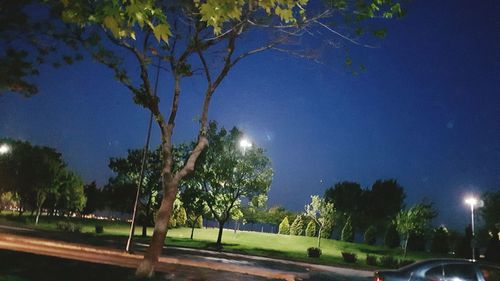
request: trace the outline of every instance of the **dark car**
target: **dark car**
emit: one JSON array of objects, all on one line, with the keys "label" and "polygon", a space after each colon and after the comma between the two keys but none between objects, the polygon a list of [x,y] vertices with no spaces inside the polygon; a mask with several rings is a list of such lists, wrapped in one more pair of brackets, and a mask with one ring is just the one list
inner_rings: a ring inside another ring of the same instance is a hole
[{"label": "dark car", "polygon": [[375,272],[374,281],[458,281],[500,281],[500,266],[498,265],[482,263],[464,259],[431,259],[414,263],[396,270],[384,270]]}]

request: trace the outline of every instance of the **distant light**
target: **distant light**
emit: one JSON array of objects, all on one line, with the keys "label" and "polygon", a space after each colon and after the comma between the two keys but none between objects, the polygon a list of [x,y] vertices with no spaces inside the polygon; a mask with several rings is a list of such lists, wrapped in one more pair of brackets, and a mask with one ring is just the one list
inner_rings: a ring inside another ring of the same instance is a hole
[{"label": "distant light", "polygon": [[466,198],[465,198],[464,202],[472,207],[473,206],[477,205],[478,203],[478,199],[474,197],[468,197]]},{"label": "distant light", "polygon": [[241,139],[239,144],[240,146],[241,147],[245,149],[248,148],[252,147],[252,144],[248,139],[244,138],[245,139]]},{"label": "distant light", "polygon": [[10,152],[11,150],[11,149],[10,145],[3,143],[5,144],[1,144],[0,147],[0,155],[6,154]]}]

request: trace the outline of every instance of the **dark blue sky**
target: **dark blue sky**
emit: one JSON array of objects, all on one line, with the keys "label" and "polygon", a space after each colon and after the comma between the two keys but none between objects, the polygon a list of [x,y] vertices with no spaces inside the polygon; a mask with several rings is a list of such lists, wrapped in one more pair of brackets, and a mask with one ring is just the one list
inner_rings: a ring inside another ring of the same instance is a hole
[{"label": "dark blue sky", "polygon": [[[377,49],[349,46],[352,59],[365,65],[367,70],[359,75],[351,75],[339,61],[338,49],[322,49],[323,65],[273,52],[262,54],[244,61],[233,70],[214,97],[210,117],[226,127],[237,126],[245,131],[256,144],[265,148],[272,159],[275,175],[269,196],[270,204],[279,204],[300,211],[313,194],[322,194],[326,188],[341,180],[357,181],[367,188],[379,178],[395,178],[406,188],[408,205],[427,197],[435,202],[441,214],[434,223],[460,227],[467,223],[468,211],[463,202],[463,195],[500,188],[500,64],[500,3],[494,0],[466,1],[442,1],[415,1],[409,4],[406,17],[388,23],[388,34]],[[86,61],[73,66],[56,69],[47,66],[36,79],[41,87],[38,95],[28,99],[12,94],[0,96],[0,136],[16,138],[54,147],[63,153],[65,160],[87,181],[95,180],[102,185],[111,174],[107,166],[109,157],[125,155],[126,149],[142,147],[145,136],[148,113],[134,104],[128,91],[114,80],[109,70],[96,63]],[[192,140],[196,134],[203,82],[195,78],[184,84],[185,91],[174,137],[177,142]],[[162,81],[161,91],[169,89],[168,81]],[[154,145],[159,143],[158,131],[155,127]]]}]

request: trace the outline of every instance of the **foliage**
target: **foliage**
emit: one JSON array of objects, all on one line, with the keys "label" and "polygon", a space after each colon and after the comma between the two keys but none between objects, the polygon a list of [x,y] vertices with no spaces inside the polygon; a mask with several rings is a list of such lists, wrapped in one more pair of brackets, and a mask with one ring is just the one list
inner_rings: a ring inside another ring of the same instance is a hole
[{"label": "foliage", "polygon": [[323,251],[319,248],[315,247],[311,247],[307,249],[308,257],[313,258],[319,258],[321,256],[322,252]]},{"label": "foliage", "polygon": [[364,242],[369,245],[373,245],[376,243],[377,233],[376,228],[373,226],[369,226],[366,230],[364,234]]},{"label": "foliage", "polygon": [[404,189],[397,181],[393,179],[387,180],[377,180],[366,194],[363,199],[365,219],[372,225],[378,226],[382,228],[386,228],[404,206],[404,200],[406,196]]},{"label": "foliage", "polygon": [[354,234],[351,219],[349,216],[342,230],[341,236],[341,240],[347,242],[353,242],[354,240]]},{"label": "foliage", "polygon": [[411,234],[424,234],[428,229],[430,221],[436,216],[437,216],[437,212],[433,208],[433,204],[423,202],[415,205],[406,210],[401,211],[397,216],[395,221],[397,230],[401,235],[406,237],[406,240],[404,248],[406,256],[408,245],[408,241]]},{"label": "foliage", "polygon": [[84,207],[81,212],[82,214],[86,215],[91,214],[98,210],[102,210],[104,208],[105,200],[103,197],[104,196],[102,191],[98,188],[96,182],[94,181],[89,184],[84,185],[84,192],[86,199],[86,203]]},{"label": "foliage", "polygon": [[386,255],[388,256],[385,256],[379,257],[379,261],[380,265],[381,266],[385,268],[398,268],[399,264],[397,259],[396,259],[392,256]]},{"label": "foliage", "polygon": [[318,242],[317,247],[320,248],[322,235],[322,232],[328,223],[334,224],[329,221],[334,217],[335,211],[333,203],[326,202],[325,199],[320,197],[314,194],[311,198],[311,203],[305,206],[305,215],[315,222],[318,227]]},{"label": "foliage", "polygon": [[7,209],[13,209],[17,207],[18,205],[18,201],[15,195],[15,193],[11,192],[5,192],[0,194],[0,212]]},{"label": "foliage", "polygon": [[284,217],[282,221],[279,225],[279,227],[278,234],[287,235],[291,234],[290,233],[290,227],[288,219],[288,217]]},{"label": "foliage", "polygon": [[398,261],[398,267],[401,267],[409,265],[414,263],[416,261],[414,260],[402,259]]},{"label": "foliage", "polygon": [[377,264],[377,257],[372,255],[367,254],[366,257],[366,263],[367,265],[376,266]]},{"label": "foliage", "polygon": [[348,263],[356,263],[357,259],[357,257],[355,253],[345,252],[341,252],[342,256],[344,261]]},{"label": "foliage", "polygon": [[335,219],[339,225],[344,225],[348,217],[354,218],[354,221],[360,221],[364,216],[363,208],[366,206],[363,201],[363,199],[367,192],[363,191],[359,183],[344,181],[343,182],[339,182],[325,191],[324,197],[327,202],[331,202],[334,204],[336,211],[336,217]]},{"label": "foliage", "polygon": [[310,220],[306,227],[305,236],[312,237],[316,237],[317,235],[316,227],[316,223],[312,220]]},{"label": "foliage", "polygon": [[500,191],[490,191],[483,194],[482,198],[484,202],[484,206],[480,209],[480,213],[483,220],[485,224],[486,228],[491,229],[496,225],[500,224]]},{"label": "foliage", "polygon": [[385,235],[384,238],[384,245],[390,248],[395,248],[400,246],[400,237],[395,225],[391,225],[387,230]]},{"label": "foliage", "polygon": [[76,233],[80,233],[81,231],[81,226],[71,222],[61,221],[59,222],[58,222],[56,226],[58,230],[64,231],[65,232]]},{"label": "foliage", "polygon": [[175,218],[177,226],[177,227],[181,227],[186,225],[187,217],[186,210],[181,206],[178,210],[178,211],[174,213]]},{"label": "foliage", "polygon": [[300,236],[304,234],[304,222],[305,220],[303,216],[298,214],[290,227],[290,235],[295,235]]},{"label": "foliage", "polygon": [[[243,151],[239,148],[239,142],[244,134],[236,128],[226,131],[223,127],[218,131],[216,122],[211,122],[208,134],[209,146],[202,154],[197,162],[197,168],[193,178],[198,180],[204,191],[204,198],[210,211],[213,216],[219,223],[220,231],[229,219],[242,216],[240,209],[242,198],[254,206],[262,206],[267,199],[267,193],[269,190],[273,175],[270,161],[263,149],[256,147]],[[222,230],[217,238],[217,246],[221,247]]]}]

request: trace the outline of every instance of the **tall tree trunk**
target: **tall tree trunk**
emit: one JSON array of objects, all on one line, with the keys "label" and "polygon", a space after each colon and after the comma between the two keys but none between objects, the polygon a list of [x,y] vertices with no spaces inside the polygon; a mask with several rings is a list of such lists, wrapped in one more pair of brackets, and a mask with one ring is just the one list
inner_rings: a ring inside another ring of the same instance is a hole
[{"label": "tall tree trunk", "polygon": [[147,225],[145,222],[142,226],[142,235],[140,236],[144,237],[147,237]]},{"label": "tall tree trunk", "polygon": [[195,226],[195,223],[192,223],[191,228],[191,233],[190,238],[192,241],[193,238]]},{"label": "tall tree trunk", "polygon": [[38,225],[39,217],[40,217],[41,209],[41,207],[43,206],[39,205],[36,212],[35,225]]},{"label": "tall tree trunk", "polygon": [[225,222],[226,221],[221,221],[223,222],[219,222],[219,229],[218,236],[216,244],[216,248],[219,250],[222,249],[222,239],[223,229]]},{"label": "tall tree trunk", "polygon": [[168,222],[173,212],[173,205],[178,189],[178,183],[171,180],[168,182],[164,182],[164,195],[157,213],[153,234],[150,244],[144,256],[144,258],[139,265],[136,271],[136,276],[140,278],[151,278],[154,273],[154,268],[162,251],[164,244],[167,231]]}]

